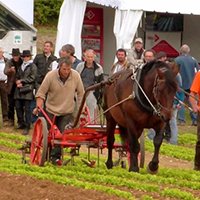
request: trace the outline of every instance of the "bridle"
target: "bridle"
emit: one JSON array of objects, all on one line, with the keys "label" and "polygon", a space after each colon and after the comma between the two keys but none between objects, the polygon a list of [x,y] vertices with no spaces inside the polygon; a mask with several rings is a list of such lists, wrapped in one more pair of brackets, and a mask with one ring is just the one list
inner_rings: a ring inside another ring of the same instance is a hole
[{"label": "bridle", "polygon": [[160,83],[162,83],[166,81],[161,79],[160,79],[157,73],[154,81],[153,90],[153,95],[156,102],[155,109],[156,107],[156,111],[155,114],[160,117],[162,118],[161,111],[162,109],[168,111],[168,112],[171,110],[163,106],[159,99],[158,100],[159,92],[159,87]]},{"label": "bridle", "polygon": [[153,110],[153,114],[159,117],[163,120],[165,119],[163,117],[161,111],[163,109],[167,111],[171,111],[170,110],[164,107],[161,103],[158,98],[159,91],[159,87],[160,83],[165,81],[166,80],[161,80],[158,75],[157,73],[156,76],[154,80],[153,91],[153,96],[156,102],[156,104],[154,105],[144,91],[142,87],[137,79],[136,74],[138,74],[134,72],[132,78],[135,82],[150,105],[152,110]]}]

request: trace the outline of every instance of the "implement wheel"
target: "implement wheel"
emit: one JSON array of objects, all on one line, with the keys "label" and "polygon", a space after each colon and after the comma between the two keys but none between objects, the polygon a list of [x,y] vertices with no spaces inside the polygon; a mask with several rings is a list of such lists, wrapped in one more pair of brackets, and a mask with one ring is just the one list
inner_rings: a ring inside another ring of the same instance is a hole
[{"label": "implement wheel", "polygon": [[42,117],[39,117],[35,123],[34,127],[33,136],[32,134],[31,150],[30,154],[31,164],[39,165],[40,166],[44,166],[44,164],[47,158],[48,137],[48,133],[47,124],[46,120]]}]

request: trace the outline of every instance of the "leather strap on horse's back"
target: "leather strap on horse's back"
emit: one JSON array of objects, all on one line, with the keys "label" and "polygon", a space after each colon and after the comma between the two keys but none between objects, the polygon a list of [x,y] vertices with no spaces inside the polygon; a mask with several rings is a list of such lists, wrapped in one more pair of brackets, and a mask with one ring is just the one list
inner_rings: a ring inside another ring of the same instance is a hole
[{"label": "leather strap on horse's back", "polygon": [[[133,94],[135,91],[135,96],[139,103],[143,108],[149,112],[153,112],[153,111],[152,107],[146,104],[145,105],[144,99],[143,101],[140,95],[141,94],[143,93],[140,93],[140,89],[138,85],[138,84],[135,83],[135,80],[134,83],[134,87],[133,87],[134,89]],[[143,68],[137,68],[137,69],[135,72],[134,71],[135,75],[134,77],[138,80],[136,81],[140,82],[142,76]]]},{"label": "leather strap on horse's back", "polygon": [[132,72],[133,74],[132,70],[128,69],[124,70],[114,73],[110,78],[109,76],[108,81],[110,84],[115,83],[119,80],[122,81],[128,79],[131,75],[132,77]]}]

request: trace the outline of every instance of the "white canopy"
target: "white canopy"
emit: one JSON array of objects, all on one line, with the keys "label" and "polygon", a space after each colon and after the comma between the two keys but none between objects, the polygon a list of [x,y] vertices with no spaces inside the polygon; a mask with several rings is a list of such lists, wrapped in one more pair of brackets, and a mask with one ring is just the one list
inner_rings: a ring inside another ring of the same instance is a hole
[{"label": "white canopy", "polygon": [[[63,45],[68,43],[72,44],[75,48],[76,52],[76,56],[80,59],[82,54],[81,43],[81,33],[83,20],[86,7],[86,0],[64,0],[60,10],[59,20],[58,23],[58,27],[55,51],[55,55],[57,56],[59,55],[59,51]],[[117,48],[125,48],[127,49],[131,47],[131,43],[135,34],[141,18],[143,11],[127,10],[120,11],[122,10],[117,9],[115,14],[115,18],[113,30],[116,37]],[[99,3],[102,5],[117,7],[120,5],[121,0],[90,0],[90,2]]]},{"label": "white canopy", "polygon": [[146,0],[87,0],[88,2],[92,2],[94,3],[117,8],[121,10],[135,10],[150,11],[163,12],[174,13],[189,14],[200,15],[200,10],[198,4],[198,0],[151,0],[152,1]]},{"label": "white canopy", "polygon": [[98,4],[106,6],[110,6],[114,8],[116,8],[120,7],[121,3],[121,0],[86,0],[86,1]]},{"label": "white canopy", "polygon": [[86,2],[90,2],[116,8],[114,25],[113,30],[116,37],[117,48],[123,48],[127,49],[131,47],[131,43],[136,33],[143,11],[150,11],[163,12],[174,13],[191,14],[195,14],[200,15],[200,10],[197,4],[199,2],[196,0],[167,0],[169,1],[163,0],[107,0],[64,0],[61,8],[60,13],[58,25],[58,30],[56,44],[55,55],[58,56],[60,50],[63,45],[69,43],[75,46],[76,52],[76,56],[81,59],[81,33],[83,20],[86,6]]},{"label": "white canopy", "polygon": [[72,44],[75,48],[76,53],[75,53],[78,58],[80,59],[82,54],[81,43],[81,35],[83,20],[85,12],[86,6],[86,1],[84,0],[64,0],[62,5],[60,11],[59,19],[57,29],[57,34],[55,50],[55,55],[58,56],[59,52],[63,45],[68,44]]},{"label": "white canopy", "polygon": [[146,0],[121,0],[120,7],[119,9],[125,10],[129,9],[138,10],[148,11],[165,12],[172,13],[191,14],[195,14],[199,15],[200,14],[200,10],[198,4],[198,0],[155,0],[150,0],[152,1]]}]

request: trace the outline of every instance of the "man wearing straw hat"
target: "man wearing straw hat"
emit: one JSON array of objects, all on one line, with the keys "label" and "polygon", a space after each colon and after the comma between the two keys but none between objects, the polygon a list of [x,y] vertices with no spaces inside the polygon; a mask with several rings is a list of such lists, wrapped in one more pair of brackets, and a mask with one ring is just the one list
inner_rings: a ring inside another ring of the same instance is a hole
[{"label": "man wearing straw hat", "polygon": [[11,59],[7,61],[4,70],[4,72],[7,76],[7,84],[8,102],[8,112],[9,126],[14,126],[15,107],[15,105],[14,94],[16,86],[15,81],[16,77],[16,73],[22,64],[23,62],[19,48],[13,48],[11,53],[12,57]]}]

